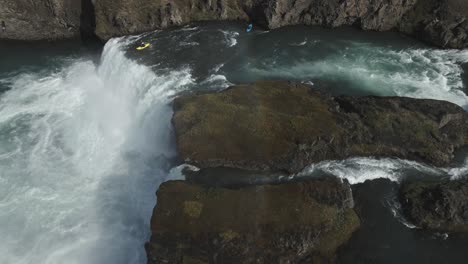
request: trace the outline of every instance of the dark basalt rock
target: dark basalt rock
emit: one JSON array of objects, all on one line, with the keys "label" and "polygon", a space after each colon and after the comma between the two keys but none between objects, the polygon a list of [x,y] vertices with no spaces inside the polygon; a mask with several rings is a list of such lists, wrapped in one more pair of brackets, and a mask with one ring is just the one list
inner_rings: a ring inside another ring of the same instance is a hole
[{"label": "dark basalt rock", "polygon": [[32,40],[53,39],[61,39],[77,37],[80,35],[80,29],[81,23],[80,19],[82,8],[81,3],[85,0],[36,0],[32,1],[28,0],[0,0],[0,39]]},{"label": "dark basalt rock", "polygon": [[239,20],[250,21],[268,28],[275,28],[291,25],[317,25],[331,27],[347,25],[355,25],[365,30],[387,31],[395,29],[441,47],[452,48],[468,48],[468,2],[464,0],[312,0],[305,1],[287,0],[220,0],[216,1],[198,0],[65,0],[39,0],[35,1],[17,0],[2,0],[0,7],[0,25],[4,22],[6,30],[0,30],[0,39],[16,39],[27,40],[68,38],[77,36],[81,33],[83,37],[93,36],[93,30],[100,39],[106,40],[112,37],[138,33],[197,21],[218,20]]},{"label": "dark basalt rock", "polygon": [[404,16],[399,24],[399,30],[441,47],[452,48],[460,48],[458,49],[468,48],[468,1],[464,0],[446,0],[442,1],[438,0],[420,0],[411,11]]},{"label": "dark basalt rock", "polygon": [[173,121],[179,154],[182,159],[201,168],[222,167],[246,169],[260,171],[285,171],[291,174],[300,171],[307,165],[325,160],[343,159],[357,156],[394,157],[425,162],[438,166],[448,165],[454,157],[454,151],[468,143],[468,114],[460,107],[449,102],[395,97],[357,97],[347,96],[333,97],[320,92],[306,85],[280,81],[263,81],[248,85],[235,86],[219,93],[180,97],[175,100]]},{"label": "dark basalt rock", "polygon": [[417,37],[438,46],[450,48],[464,48],[468,46],[467,32],[468,2],[464,0],[317,0],[300,1],[290,0],[224,0],[220,1],[148,0],[131,1],[125,0],[101,0],[96,2],[96,18],[97,24],[96,33],[100,38],[105,39],[115,36],[135,33],[185,24],[195,21],[218,20],[249,20],[268,28],[275,28],[291,25],[317,25],[331,27],[336,27],[346,25],[356,25],[366,30],[386,31],[395,29]]},{"label": "dark basalt rock", "polygon": [[423,228],[432,229],[440,231],[464,232],[468,232],[468,180],[457,180],[455,181],[431,182],[416,182],[403,184],[400,191],[400,198],[404,211],[408,217],[414,224]]},{"label": "dark basalt rock", "polygon": [[95,8],[96,12],[96,35],[105,40],[115,36],[131,34],[165,28],[176,25],[181,25],[196,21],[219,20],[249,20],[246,11],[253,5],[253,0],[225,0],[221,1],[179,0],[140,0],[136,1],[120,0],[101,0],[96,2]]},{"label": "dark basalt rock", "polygon": [[146,244],[149,263],[326,263],[334,260],[337,248],[348,240],[352,234],[359,226],[359,220],[353,209],[353,199],[349,184],[333,177],[279,185],[260,185],[237,189],[211,188],[180,181],[165,182],[157,192],[157,205],[153,213],[151,225],[152,234],[151,241]]}]

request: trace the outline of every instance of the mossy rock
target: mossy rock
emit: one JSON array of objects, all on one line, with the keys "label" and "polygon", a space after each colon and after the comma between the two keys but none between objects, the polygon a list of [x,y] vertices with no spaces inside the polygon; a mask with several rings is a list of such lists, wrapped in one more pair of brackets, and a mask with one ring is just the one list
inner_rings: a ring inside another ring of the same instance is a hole
[{"label": "mossy rock", "polygon": [[401,187],[400,198],[403,209],[409,219],[416,225],[423,228],[441,231],[458,232],[468,232],[468,180],[443,181],[422,181],[406,183]]},{"label": "mossy rock", "polygon": [[347,96],[333,97],[313,89],[307,85],[281,81],[260,81],[249,85],[238,85],[218,93],[186,96],[178,98],[174,101],[174,114],[173,118],[179,154],[187,162],[203,168],[224,167],[263,171],[285,171],[293,173],[301,170],[309,164],[325,160],[342,159],[354,156],[394,157],[425,162],[438,166],[448,165],[454,157],[454,151],[468,142],[468,114],[460,107],[449,102],[398,97],[357,97]]},{"label": "mossy rock", "polygon": [[[360,224],[359,219],[354,211],[351,189],[348,183],[334,178],[319,179],[278,185],[266,185],[254,186],[237,189],[211,188],[182,181],[165,182],[158,191],[158,203],[154,211],[151,225],[152,231],[151,241],[147,246],[150,263],[207,263],[242,263],[297,263],[309,258],[332,260],[338,247],[347,241]],[[186,213],[188,203],[203,208],[197,218]]]}]

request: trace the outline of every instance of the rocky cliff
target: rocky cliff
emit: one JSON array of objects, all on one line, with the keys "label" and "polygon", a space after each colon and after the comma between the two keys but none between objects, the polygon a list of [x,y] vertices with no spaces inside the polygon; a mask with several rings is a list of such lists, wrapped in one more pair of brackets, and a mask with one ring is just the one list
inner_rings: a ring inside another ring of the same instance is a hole
[{"label": "rocky cliff", "polygon": [[301,170],[307,165],[325,160],[343,159],[356,156],[395,157],[425,162],[438,166],[447,166],[454,157],[454,151],[468,143],[468,114],[460,107],[449,102],[395,97],[356,97],[348,96],[332,97],[306,85],[279,81],[263,81],[248,85],[241,85],[230,88],[220,93],[181,97],[175,100],[173,122],[175,129],[179,156],[187,162],[203,168],[214,167],[225,167],[269,171],[286,171],[292,174]]},{"label": "rocky cliff", "polygon": [[468,1],[462,0],[306,0],[299,1],[293,0],[134,0],[95,0],[93,5],[90,0],[40,0],[36,1],[18,0],[0,0],[0,23],[5,24],[5,30],[0,28],[0,39],[23,39],[27,40],[67,38],[76,36],[83,32],[87,35],[95,30],[96,35],[103,40],[113,37],[164,28],[175,25],[180,25],[195,21],[218,20],[238,20],[251,21],[266,28],[277,28],[283,26],[300,24],[333,27],[348,25],[354,25],[366,30],[384,31],[389,30],[398,30],[438,46],[448,48],[468,48]]},{"label": "rocky cliff", "polygon": [[36,40],[45,39],[57,39],[70,38],[79,36],[80,32],[82,6],[80,0],[38,0],[34,1],[26,0],[0,0],[0,39]]},{"label": "rocky cliff", "polygon": [[402,32],[412,35],[420,39],[441,47],[452,48],[468,48],[468,1],[464,0],[419,0],[415,6],[410,11],[404,15],[398,25],[398,29]]},{"label": "rocky cliff", "polygon": [[373,30],[382,31],[395,29],[414,36],[436,45],[449,48],[468,48],[468,1],[460,0],[315,0],[209,0],[205,1],[195,0],[140,0],[136,1],[120,0],[99,0],[96,4],[96,33],[100,38],[105,39],[115,36],[141,32],[176,25],[186,24],[192,21],[211,20],[249,20],[266,28],[277,28],[283,26],[300,24],[333,27],[345,25],[355,25],[367,30]]},{"label": "rocky cliff", "polygon": [[116,1],[98,0],[95,5],[96,15],[96,34],[102,39],[107,39],[111,37],[153,30],[176,25],[182,25],[194,21],[217,20],[248,20],[248,14],[244,11],[252,8],[252,1],[228,0],[217,1],[211,0],[206,1],[194,0],[140,0],[130,1],[122,0]]}]

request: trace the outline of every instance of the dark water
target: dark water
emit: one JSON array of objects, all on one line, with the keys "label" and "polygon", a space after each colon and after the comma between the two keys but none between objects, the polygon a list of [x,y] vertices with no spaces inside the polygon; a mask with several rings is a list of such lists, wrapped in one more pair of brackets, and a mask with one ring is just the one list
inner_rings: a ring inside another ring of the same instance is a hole
[{"label": "dark water", "polygon": [[[447,100],[463,106],[468,105],[468,98],[465,94],[467,51],[437,50],[395,33],[368,33],[349,28],[333,30],[310,27],[290,27],[268,32],[256,29],[248,35],[243,24],[229,23],[207,23],[111,40],[103,47],[72,42],[44,43],[0,42],[0,209],[0,237],[9,243],[0,243],[1,263],[146,263],[143,243],[149,238],[149,221],[155,200],[154,191],[161,182],[180,177],[181,167],[171,168],[176,156],[171,122],[171,100],[179,94],[206,91],[219,91],[231,85],[263,79],[287,79],[311,83],[316,87],[334,94],[379,95],[394,95]],[[464,177],[468,171],[465,155],[461,155],[458,163],[449,168],[432,168],[418,163],[388,159],[358,158],[314,164],[308,174],[326,174],[348,179],[354,185],[357,203],[363,224],[350,243],[340,251],[340,262],[347,263],[463,263],[463,247],[468,241],[466,237],[449,234],[447,239],[440,235],[407,228],[399,217],[393,216],[396,185],[379,179],[403,180],[408,177]],[[134,50],[143,41],[152,45],[143,51]],[[271,179],[271,175],[260,180],[265,183]],[[250,182],[251,175],[246,175],[245,182]],[[232,170],[225,175],[234,178]],[[210,181],[209,172],[204,180]]]},{"label": "dark water", "polygon": [[466,263],[468,255],[466,251],[468,240],[468,234],[449,234],[425,231],[415,228],[411,229],[402,224],[393,214],[391,210],[391,204],[397,194],[398,184],[384,179],[380,179],[353,186],[357,209],[361,219],[361,229],[357,231],[347,245],[340,249],[339,263],[461,263]]}]

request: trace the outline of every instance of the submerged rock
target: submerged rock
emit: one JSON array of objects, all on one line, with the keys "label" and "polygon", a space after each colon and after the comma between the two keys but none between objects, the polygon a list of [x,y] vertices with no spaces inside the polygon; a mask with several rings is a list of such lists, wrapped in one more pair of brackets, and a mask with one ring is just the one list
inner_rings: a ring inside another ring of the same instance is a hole
[{"label": "submerged rock", "polygon": [[420,161],[439,166],[450,164],[454,156],[454,151],[468,142],[468,114],[460,107],[449,102],[395,97],[357,97],[347,96],[333,97],[320,92],[306,85],[280,81],[262,81],[249,85],[235,86],[219,93],[180,97],[174,101],[174,114],[173,118],[179,155],[187,162],[202,168],[215,167],[226,167],[265,171],[285,171],[291,173],[299,172],[307,165],[325,160],[343,159],[358,156],[393,157]]},{"label": "submerged rock", "polygon": [[468,47],[467,31],[468,2],[464,0],[349,0],[345,1],[333,0],[312,0],[306,1],[284,0],[261,0],[183,1],[179,0],[175,1],[160,0],[154,1],[100,0],[96,2],[96,34],[103,39],[107,39],[111,37],[163,28],[174,25],[181,25],[195,21],[218,20],[249,20],[268,28],[275,28],[291,25],[318,25],[332,27],[347,25],[356,25],[366,30],[372,30],[383,31],[396,29],[420,38],[438,46],[453,48],[463,48]]},{"label": "submerged rock", "polygon": [[246,187],[238,189],[211,188],[180,181],[165,182],[157,192],[157,205],[153,213],[151,225],[152,234],[151,241],[147,243],[148,263],[306,263],[324,263],[334,259],[336,249],[348,240],[352,234],[359,226],[359,220],[353,209],[353,199],[349,184],[334,178],[324,178],[315,180],[277,185],[265,185]]},{"label": "submerged rock", "polygon": [[408,217],[414,224],[423,228],[445,231],[459,232],[460,231],[468,232],[468,180],[457,180],[455,181],[431,182],[416,182],[404,184],[401,188],[400,193],[400,198],[402,205],[404,211]]}]

